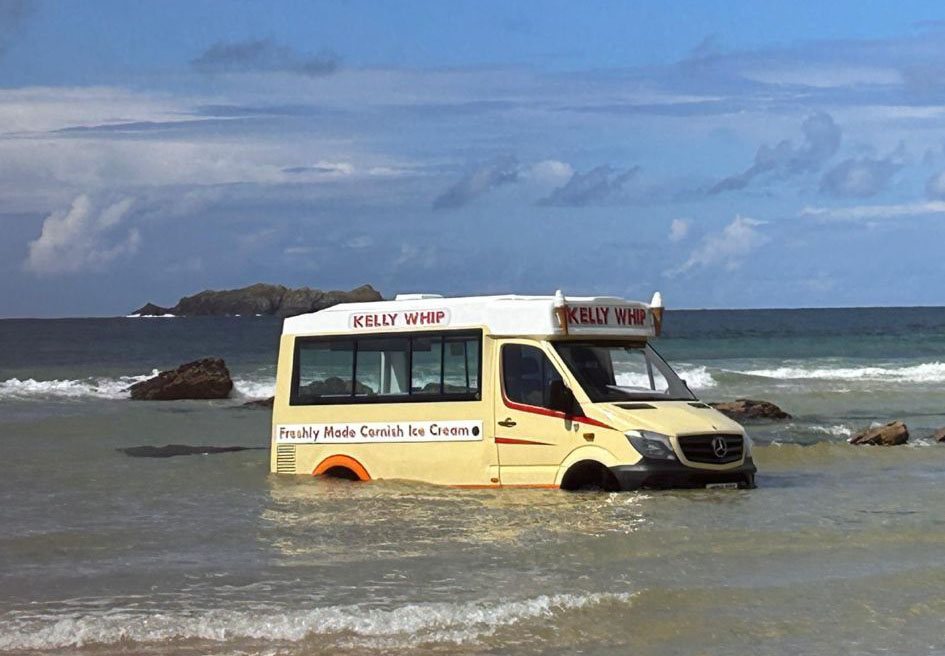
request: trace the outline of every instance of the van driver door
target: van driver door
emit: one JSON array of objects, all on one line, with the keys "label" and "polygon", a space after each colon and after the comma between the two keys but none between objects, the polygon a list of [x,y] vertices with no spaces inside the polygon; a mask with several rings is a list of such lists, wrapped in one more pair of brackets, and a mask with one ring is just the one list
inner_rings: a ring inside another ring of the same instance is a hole
[{"label": "van driver door", "polygon": [[549,394],[549,381],[563,379],[554,363],[537,343],[526,340],[503,340],[499,346],[496,388],[500,393],[495,395],[495,428],[494,433],[498,456],[500,478],[502,485],[518,485],[553,486],[558,467],[573,447],[577,426],[561,412],[551,409]]}]

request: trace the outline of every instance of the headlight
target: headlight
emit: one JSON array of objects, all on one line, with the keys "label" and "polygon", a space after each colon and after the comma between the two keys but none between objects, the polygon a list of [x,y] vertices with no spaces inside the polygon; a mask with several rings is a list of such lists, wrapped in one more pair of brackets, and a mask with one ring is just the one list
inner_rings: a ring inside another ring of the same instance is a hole
[{"label": "headlight", "polygon": [[752,451],[753,441],[747,432],[743,434],[744,453],[744,457],[748,458],[752,456]]},{"label": "headlight", "polygon": [[625,434],[633,448],[646,458],[668,460],[676,460],[669,436],[654,432],[642,430],[633,430],[625,433]]}]

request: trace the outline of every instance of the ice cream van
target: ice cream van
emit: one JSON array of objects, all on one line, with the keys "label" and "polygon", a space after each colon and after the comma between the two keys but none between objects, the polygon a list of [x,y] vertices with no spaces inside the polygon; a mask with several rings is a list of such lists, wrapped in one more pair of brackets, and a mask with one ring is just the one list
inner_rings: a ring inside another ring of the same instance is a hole
[{"label": "ice cream van", "polygon": [[344,304],[285,320],[280,345],[272,430],[271,472],[282,474],[324,475],[362,481],[404,479],[462,487],[541,487],[618,490],[672,487],[753,487],[755,474],[750,440],[741,426],[700,401],[648,342],[660,332],[664,309],[658,292],[649,304],[612,297],[567,297],[560,291],[552,296],[509,295],[449,298],[431,294],[398,295],[393,301]]}]

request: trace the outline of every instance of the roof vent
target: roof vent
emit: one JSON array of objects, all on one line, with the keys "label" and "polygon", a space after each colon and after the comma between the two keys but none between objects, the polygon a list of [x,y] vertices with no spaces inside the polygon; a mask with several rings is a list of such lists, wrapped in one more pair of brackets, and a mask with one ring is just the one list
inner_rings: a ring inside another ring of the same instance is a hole
[{"label": "roof vent", "polygon": [[396,294],[394,301],[407,301],[429,299],[443,298],[443,296],[439,294],[429,293],[408,293],[404,294]]}]

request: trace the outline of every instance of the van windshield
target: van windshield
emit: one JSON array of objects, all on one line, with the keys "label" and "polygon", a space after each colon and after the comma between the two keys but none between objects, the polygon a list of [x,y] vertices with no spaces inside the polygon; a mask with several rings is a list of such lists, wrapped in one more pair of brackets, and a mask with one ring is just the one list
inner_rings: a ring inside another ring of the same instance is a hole
[{"label": "van windshield", "polygon": [[694,395],[666,362],[647,344],[600,340],[596,341],[556,341],[553,345],[593,403],[608,402],[652,400],[695,400]]}]

